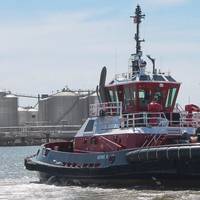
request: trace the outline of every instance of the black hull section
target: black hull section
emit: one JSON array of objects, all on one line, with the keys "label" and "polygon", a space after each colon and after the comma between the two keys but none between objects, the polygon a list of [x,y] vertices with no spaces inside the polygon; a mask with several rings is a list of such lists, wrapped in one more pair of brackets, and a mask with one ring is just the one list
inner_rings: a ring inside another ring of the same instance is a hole
[{"label": "black hull section", "polygon": [[67,168],[60,166],[48,165],[50,164],[39,162],[35,162],[28,158],[25,162],[26,168],[30,170],[38,171],[42,182],[65,185],[103,185],[118,186],[122,187],[140,185],[146,186],[167,187],[179,188],[180,187],[188,188],[195,187],[200,187],[200,160],[174,161],[162,160],[164,161],[148,161],[125,165],[121,166],[112,166],[105,168],[95,168],[91,169],[85,168]]},{"label": "black hull section", "polygon": [[174,146],[174,147],[169,146],[161,147],[147,148],[143,148],[136,150],[128,152],[126,156],[129,163],[135,163],[149,161],[168,161],[178,162],[185,161],[196,161],[200,160],[200,146],[198,145],[182,145],[178,146]]}]

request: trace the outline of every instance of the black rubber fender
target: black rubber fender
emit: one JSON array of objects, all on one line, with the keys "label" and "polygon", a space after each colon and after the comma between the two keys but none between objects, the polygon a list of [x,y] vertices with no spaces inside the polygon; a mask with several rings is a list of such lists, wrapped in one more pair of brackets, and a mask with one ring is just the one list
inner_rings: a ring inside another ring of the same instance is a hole
[{"label": "black rubber fender", "polygon": [[168,160],[177,160],[178,158],[178,147],[169,147],[167,150],[167,156]]},{"label": "black rubber fender", "polygon": [[141,149],[139,152],[139,160],[142,161],[146,161],[148,159],[147,156],[148,150],[146,149]]},{"label": "black rubber fender", "polygon": [[189,150],[191,150],[190,146],[185,146],[187,147],[179,147],[178,158],[180,160],[190,160],[191,158],[191,151]]},{"label": "black rubber fender", "polygon": [[167,148],[165,147],[161,148],[158,148],[157,151],[157,160],[167,160],[168,159],[167,156]]},{"label": "black rubber fender", "polygon": [[198,146],[192,146],[190,147],[191,149],[191,158],[194,159],[200,159],[200,147]]},{"label": "black rubber fender", "polygon": [[139,160],[139,150],[135,150],[135,151],[128,152],[126,155],[127,161],[130,162],[138,162]]},{"label": "black rubber fender", "polygon": [[200,160],[200,145],[183,145],[185,146],[161,147],[153,147],[140,149],[132,151],[126,154],[126,159],[127,157],[128,162],[134,162],[153,161],[162,161],[166,160],[173,161],[184,160],[182,161],[191,160]]},{"label": "black rubber fender", "polygon": [[156,160],[157,158],[157,152],[156,148],[151,148],[149,149],[148,150],[148,160]]}]

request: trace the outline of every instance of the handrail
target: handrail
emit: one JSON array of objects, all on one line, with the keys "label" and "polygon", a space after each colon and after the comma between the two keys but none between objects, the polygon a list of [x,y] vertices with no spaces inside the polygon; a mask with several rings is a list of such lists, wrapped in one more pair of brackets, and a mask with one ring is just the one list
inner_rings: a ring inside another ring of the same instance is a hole
[{"label": "handrail", "polygon": [[[140,70],[138,71],[134,71],[134,74],[133,73],[131,70],[131,72],[127,72],[118,74],[115,74],[114,79],[118,81],[129,81],[136,77],[138,75],[134,75],[137,74],[140,74],[141,73]],[[152,72],[153,71],[146,71],[145,69],[145,74],[150,75],[151,79],[153,75]],[[162,72],[162,74],[170,75],[169,74],[169,72]]]},{"label": "handrail", "polygon": [[99,136],[99,140],[101,140],[101,142],[102,142],[112,150],[118,149],[122,149],[124,147],[122,145],[115,142],[103,136]]},{"label": "handrail", "polygon": [[122,116],[122,102],[108,102],[104,103],[92,104],[90,106],[90,116]]},{"label": "handrail", "polygon": [[169,123],[169,122],[166,118],[164,113],[160,112],[155,113],[151,112],[143,112],[139,113],[123,114],[122,116],[124,120],[124,127],[136,127],[140,126],[149,127],[156,126],[167,127]]},{"label": "handrail", "polygon": [[200,113],[198,113],[188,114],[184,112],[180,113],[180,119],[178,120],[168,120],[163,112],[142,112],[138,113],[134,113],[122,114],[123,120],[124,120],[123,123],[122,127],[142,127],[140,126],[147,127],[154,127],[152,126],[166,127],[173,126],[173,125],[177,127],[191,127],[195,128],[200,127]]},{"label": "handrail", "polygon": [[200,112],[194,113],[189,113],[184,111],[180,112],[178,112],[180,116],[178,119],[173,120],[173,117],[167,118],[164,112],[147,112],[127,113],[128,114],[122,113],[122,102],[105,102],[107,103],[102,103],[94,104],[90,105],[90,116],[94,117],[103,116],[117,116],[121,119],[122,119],[120,124],[117,124],[123,127],[127,127],[125,128],[132,127],[156,127],[154,126],[163,127],[193,127],[195,128],[200,127]]},{"label": "handrail", "polygon": [[150,140],[146,139],[141,147],[141,148],[146,147],[154,146],[159,145],[161,145],[164,139],[166,139],[166,135],[164,134],[162,134],[158,135],[157,134],[153,135],[153,136]]},{"label": "handrail", "polygon": [[154,135],[147,145],[145,146],[150,146],[152,144],[153,140],[155,144],[155,141],[160,140],[159,139],[161,135],[158,136],[157,140],[156,139],[157,135]]},{"label": "handrail", "polygon": [[193,113],[181,112],[180,115],[181,116],[180,119],[180,126],[183,127],[193,127],[195,128],[200,127],[200,112]]},{"label": "handrail", "polygon": [[48,125],[44,126],[23,126],[7,127],[0,127],[0,133],[25,133],[29,132],[34,133],[39,132],[43,132],[45,133],[47,131],[63,131],[65,132],[69,130],[69,131],[73,130],[77,130],[82,126],[80,125]]}]

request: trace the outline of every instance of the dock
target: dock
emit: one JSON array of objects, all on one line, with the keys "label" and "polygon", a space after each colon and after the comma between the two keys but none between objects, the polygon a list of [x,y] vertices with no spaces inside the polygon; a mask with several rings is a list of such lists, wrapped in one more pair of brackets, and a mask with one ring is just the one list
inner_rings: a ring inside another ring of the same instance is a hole
[{"label": "dock", "polygon": [[53,141],[70,140],[74,137],[78,130],[80,129],[81,125],[48,125],[36,126],[29,125],[25,126],[7,127],[0,127],[0,146],[23,146],[36,145],[40,145],[44,143]]}]

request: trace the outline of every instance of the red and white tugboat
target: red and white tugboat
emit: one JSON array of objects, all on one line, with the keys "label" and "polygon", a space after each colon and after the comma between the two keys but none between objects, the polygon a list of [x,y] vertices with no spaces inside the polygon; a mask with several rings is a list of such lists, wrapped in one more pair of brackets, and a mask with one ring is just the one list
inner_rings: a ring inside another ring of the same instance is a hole
[{"label": "red and white tugboat", "polygon": [[97,89],[99,100],[99,104],[95,105],[91,105],[91,117],[87,119],[72,141],[48,143],[41,146],[36,155],[25,159],[25,165],[28,170],[38,171],[42,181],[58,180],[70,184],[107,184],[123,186],[143,183],[162,184],[174,183],[178,186],[185,184],[190,186],[196,182],[197,186],[200,182],[200,147],[198,135],[200,131],[200,108],[195,105],[186,105],[184,110],[175,105],[180,86],[180,84],[169,74],[160,73],[155,67],[155,60],[149,56],[146,56],[152,61],[153,67],[150,74],[146,72],[146,62],[142,57],[141,42],[139,29],[143,18],[146,16],[142,14],[139,4],[135,11],[135,16],[132,17],[136,25],[136,32],[135,36],[136,44],[136,53],[131,55],[130,61],[129,72],[121,75],[116,75],[114,79],[107,85],[105,85],[106,75],[106,67],[103,68],[100,79],[100,83]]}]

